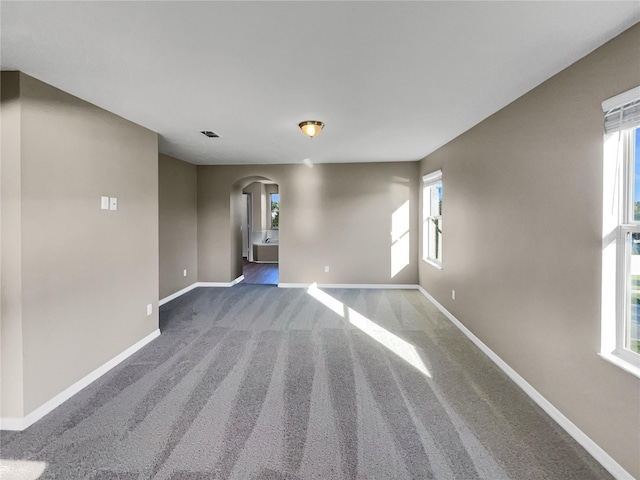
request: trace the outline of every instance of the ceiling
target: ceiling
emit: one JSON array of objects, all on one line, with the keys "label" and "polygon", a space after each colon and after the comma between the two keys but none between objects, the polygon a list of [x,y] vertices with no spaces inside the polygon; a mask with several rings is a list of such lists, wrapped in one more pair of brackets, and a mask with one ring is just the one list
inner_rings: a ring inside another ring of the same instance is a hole
[{"label": "ceiling", "polygon": [[[639,1],[498,2],[386,2],[378,1],[218,2],[4,2],[0,3],[1,69],[21,71],[159,133],[161,152],[197,164],[234,164],[407,161],[419,160],[640,20]],[[303,120],[322,120],[326,125],[320,136],[310,140],[296,126]],[[199,133],[210,129],[223,137],[211,139]]]}]

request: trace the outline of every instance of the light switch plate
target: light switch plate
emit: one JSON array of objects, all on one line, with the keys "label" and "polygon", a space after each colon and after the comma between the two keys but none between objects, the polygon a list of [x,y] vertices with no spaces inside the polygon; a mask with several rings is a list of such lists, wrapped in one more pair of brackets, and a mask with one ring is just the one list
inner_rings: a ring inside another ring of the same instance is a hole
[{"label": "light switch plate", "polygon": [[109,200],[109,209],[112,210],[117,210],[117,198],[115,197],[110,197]]},{"label": "light switch plate", "polygon": [[151,315],[152,313],[152,304],[148,304],[147,307],[146,312],[147,310],[147,316]]},{"label": "light switch plate", "polygon": [[101,209],[104,210],[109,210],[109,197],[105,196],[101,196]]}]

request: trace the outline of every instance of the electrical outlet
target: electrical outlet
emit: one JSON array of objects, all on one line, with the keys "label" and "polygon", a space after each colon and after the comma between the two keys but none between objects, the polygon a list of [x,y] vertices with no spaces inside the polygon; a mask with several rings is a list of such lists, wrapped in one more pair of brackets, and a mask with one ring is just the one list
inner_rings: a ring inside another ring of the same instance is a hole
[{"label": "electrical outlet", "polygon": [[455,300],[456,296],[456,294],[455,290],[452,289],[451,294],[452,299]]},{"label": "electrical outlet", "polygon": [[187,275],[187,269],[184,269],[183,272],[183,276],[186,277]]},{"label": "electrical outlet", "polygon": [[152,313],[152,304],[148,304],[146,309],[147,313],[147,316],[150,316]]},{"label": "electrical outlet", "polygon": [[324,268],[324,272],[327,273],[329,273],[330,269],[330,267],[329,266],[325,266]]}]

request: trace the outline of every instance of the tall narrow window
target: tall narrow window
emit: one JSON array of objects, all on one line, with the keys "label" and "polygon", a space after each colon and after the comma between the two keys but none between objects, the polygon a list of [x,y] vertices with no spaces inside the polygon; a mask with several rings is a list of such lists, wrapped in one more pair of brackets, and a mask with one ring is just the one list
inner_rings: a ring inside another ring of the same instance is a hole
[{"label": "tall narrow window", "polygon": [[640,316],[640,127],[620,132],[625,153],[624,160],[628,187],[620,232],[622,239],[620,246],[622,250],[619,255],[623,258],[623,267],[619,273],[620,278],[619,282],[624,286],[621,298],[623,304],[620,309],[620,316],[618,328],[618,347],[623,353],[627,351],[640,355],[640,338],[639,334]]},{"label": "tall narrow window", "polygon": [[279,193],[271,193],[270,196],[270,200],[271,222],[271,229],[279,229]]},{"label": "tall narrow window", "polygon": [[443,228],[442,205],[442,171],[439,170],[423,177],[423,260],[430,263],[438,268],[442,268],[442,262],[443,240],[442,236]]},{"label": "tall narrow window", "polygon": [[605,114],[604,168],[603,261],[603,303],[602,355],[620,365],[640,377],[640,87],[628,91],[602,103]]}]

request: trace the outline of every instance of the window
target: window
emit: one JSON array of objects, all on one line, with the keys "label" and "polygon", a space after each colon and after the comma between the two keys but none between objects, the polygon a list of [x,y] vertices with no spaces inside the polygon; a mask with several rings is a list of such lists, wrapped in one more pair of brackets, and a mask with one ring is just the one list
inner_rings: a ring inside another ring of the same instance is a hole
[{"label": "window", "polygon": [[640,316],[640,127],[621,132],[622,142],[625,152],[624,157],[625,161],[626,179],[628,183],[625,206],[623,210],[623,222],[619,227],[621,240],[619,256],[623,257],[623,266],[619,273],[619,284],[623,284],[621,313],[617,330],[618,342],[618,349],[623,352],[630,351],[640,355],[640,338],[639,334]]},{"label": "window", "polygon": [[442,208],[442,171],[439,170],[423,177],[423,260],[439,268],[442,268],[442,233],[443,229]]},{"label": "window", "polygon": [[603,262],[603,322],[601,355],[640,377],[640,87],[603,102],[605,114],[604,164]]},{"label": "window", "polygon": [[270,200],[271,222],[271,229],[279,229],[279,193],[271,193],[270,196]]}]

